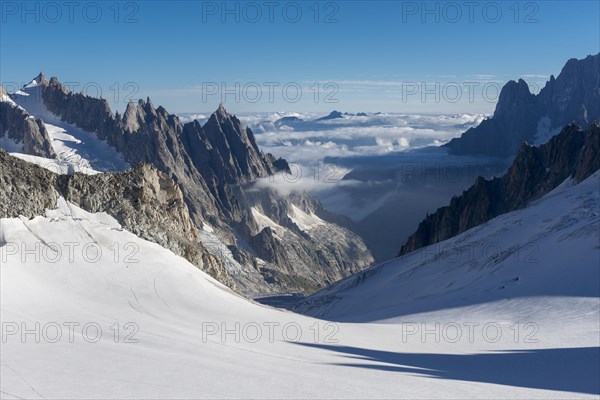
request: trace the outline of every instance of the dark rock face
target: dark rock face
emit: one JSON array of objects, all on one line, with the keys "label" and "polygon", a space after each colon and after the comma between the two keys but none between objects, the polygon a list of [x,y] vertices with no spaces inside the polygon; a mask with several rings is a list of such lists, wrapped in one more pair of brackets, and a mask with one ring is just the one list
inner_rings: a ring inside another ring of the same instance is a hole
[{"label": "dark rock face", "polygon": [[4,218],[17,217],[21,215],[30,218],[39,215],[43,215],[46,209],[50,209],[55,208],[58,197],[57,191],[51,189],[55,184],[56,176],[50,171],[12,156],[2,149],[0,149],[0,199],[0,217]]},{"label": "dark rock face", "polygon": [[[209,226],[214,232],[208,250],[225,260],[228,267],[215,273],[220,281],[245,293],[310,292],[367,266],[373,261],[370,253],[360,238],[345,228],[337,226],[332,218],[306,233],[293,224],[288,216],[293,213],[292,200],[283,198],[272,190],[255,191],[251,188],[254,181],[278,173],[289,173],[289,166],[286,161],[260,151],[252,131],[244,127],[236,117],[228,114],[222,104],[203,126],[196,121],[182,124],[177,116],[170,114],[162,107],[155,108],[150,99],[129,103],[123,115],[113,114],[105,100],[70,92],[54,77],[48,82],[44,79],[40,87],[42,100],[48,110],[66,122],[93,133],[117,149],[131,165],[144,163],[152,166],[174,182],[181,191],[186,208],[195,227],[202,228]],[[283,227],[277,236],[263,237],[252,210],[257,207],[268,218]],[[68,196],[92,210],[96,210],[93,191],[80,190],[81,196],[73,195]],[[79,178],[110,186],[114,183],[94,176]],[[119,208],[106,211],[115,217],[119,217]],[[112,204],[114,200],[106,199],[102,204]],[[116,190],[115,197],[126,195]],[[207,233],[200,232],[200,236],[205,239]]]},{"label": "dark rock face", "polygon": [[3,200],[0,204],[0,218],[11,218],[20,216],[31,217],[44,214],[46,209],[55,209],[59,196],[89,212],[105,212],[112,216],[126,229],[142,238],[156,243],[185,258],[198,267],[229,286],[235,289],[235,283],[229,278],[221,261],[209,253],[200,241],[197,228],[191,220],[181,190],[169,177],[148,164],[139,164],[131,170],[121,173],[104,173],[90,176],[78,173],[71,175],[58,175],[41,167],[11,156],[0,148],[0,196]]},{"label": "dark rock face", "polygon": [[55,158],[56,156],[53,150],[49,136],[47,131],[41,120],[32,117],[23,109],[14,104],[11,100],[4,101],[9,98],[4,90],[0,85],[0,138],[5,136],[9,139],[23,146],[22,152],[28,154],[48,158]]},{"label": "dark rock face", "polygon": [[401,249],[399,255],[403,255],[423,247],[448,239],[485,222],[501,214],[521,208],[548,193],[571,176],[576,184],[587,178],[600,168],[600,125],[594,124],[584,131],[574,124],[566,127],[548,142],[536,148],[523,143],[512,165],[504,176],[488,180],[479,177],[474,185],[457,197],[453,198],[448,206],[440,208],[433,214],[427,216],[420,224],[417,230]]},{"label": "dark rock face", "polygon": [[545,134],[549,136],[551,132],[571,123],[587,126],[600,118],[600,53],[582,60],[572,59],[567,62],[556,79],[552,75],[543,89],[536,95],[531,94],[527,85],[522,79],[508,82],[502,89],[493,117],[485,120],[477,127],[469,129],[459,138],[451,140],[446,146],[455,154],[479,154],[502,157],[514,155],[523,141],[533,141],[537,135]]},{"label": "dark rock face", "polygon": [[573,177],[576,182],[580,182],[587,178],[600,168],[600,135],[596,134],[592,131],[589,131],[585,140],[585,144],[577,161]]}]

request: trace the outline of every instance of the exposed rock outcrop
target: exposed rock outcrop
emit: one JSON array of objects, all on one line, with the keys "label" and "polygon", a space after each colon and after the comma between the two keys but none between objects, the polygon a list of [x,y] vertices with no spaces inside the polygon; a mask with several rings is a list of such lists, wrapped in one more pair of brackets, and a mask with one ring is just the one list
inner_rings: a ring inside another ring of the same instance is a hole
[{"label": "exposed rock outcrop", "polygon": [[89,212],[105,212],[113,217],[126,229],[142,238],[156,243],[183,257],[222,282],[235,289],[235,284],[229,277],[221,260],[211,255],[200,241],[198,231],[190,218],[181,190],[169,177],[148,164],[139,164],[132,169],[122,173],[105,173],[92,176],[78,173],[70,175],[59,175],[43,168],[11,156],[0,148],[0,196],[3,200],[0,204],[0,218],[8,218],[21,216],[32,217],[44,214],[45,210],[56,208],[59,196]]},{"label": "exposed rock outcrop", "polygon": [[410,236],[405,245],[401,249],[399,255],[403,255],[423,247],[445,240],[483,223],[501,214],[521,208],[548,193],[568,178],[572,178],[575,183],[581,182],[600,168],[600,126],[593,124],[585,131],[574,124],[566,127],[547,143],[537,147],[526,144],[522,145],[512,165],[504,176],[488,180],[479,177],[473,185],[457,197],[453,197],[448,206],[440,208],[433,214],[427,216],[420,224],[416,232]]},{"label": "exposed rock outcrop", "polygon": [[0,85],[0,138],[5,137],[18,145],[22,146],[22,152],[27,154],[49,158],[55,158],[55,154],[52,147],[49,135],[41,120],[31,116],[22,108],[17,106],[8,96],[5,90]]}]

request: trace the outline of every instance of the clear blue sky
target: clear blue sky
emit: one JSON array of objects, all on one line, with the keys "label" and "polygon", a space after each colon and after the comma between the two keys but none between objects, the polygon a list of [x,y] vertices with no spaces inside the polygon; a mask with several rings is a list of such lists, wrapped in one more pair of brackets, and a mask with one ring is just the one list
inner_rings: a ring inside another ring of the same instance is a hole
[{"label": "clear blue sky", "polygon": [[[97,85],[115,108],[123,109],[128,94],[135,91],[135,98],[149,96],[172,112],[202,112],[214,110],[223,98],[229,111],[331,111],[464,112],[492,112],[497,88],[506,80],[521,78],[540,86],[551,73],[557,75],[568,58],[581,58],[600,51],[600,1],[474,1],[470,7],[466,2],[345,1],[283,1],[229,2],[159,1],[115,2],[82,2],[73,8],[66,2],[29,2],[24,10],[21,1],[1,3],[0,80],[4,86],[26,82],[41,70],[66,82],[77,82],[93,95]],[[293,103],[299,86],[303,92],[298,101]],[[223,85],[232,92],[224,96]]]}]

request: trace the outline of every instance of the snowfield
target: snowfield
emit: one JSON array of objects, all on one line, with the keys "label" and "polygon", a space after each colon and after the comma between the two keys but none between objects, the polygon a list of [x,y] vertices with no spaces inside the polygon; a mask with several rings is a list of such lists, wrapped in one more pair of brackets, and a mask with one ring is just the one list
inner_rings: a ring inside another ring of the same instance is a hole
[{"label": "snowfield", "polygon": [[[261,305],[237,295],[173,253],[125,231],[107,214],[90,214],[62,200],[43,217],[0,219],[0,317],[2,324],[0,397],[45,399],[276,398],[597,398],[600,393],[599,311],[600,225],[600,173],[577,185],[567,183],[524,210],[506,214],[439,245],[447,252],[430,249],[393,261],[346,280],[311,298],[304,306],[319,319]],[[459,259],[468,243],[496,243],[499,256]]]}]

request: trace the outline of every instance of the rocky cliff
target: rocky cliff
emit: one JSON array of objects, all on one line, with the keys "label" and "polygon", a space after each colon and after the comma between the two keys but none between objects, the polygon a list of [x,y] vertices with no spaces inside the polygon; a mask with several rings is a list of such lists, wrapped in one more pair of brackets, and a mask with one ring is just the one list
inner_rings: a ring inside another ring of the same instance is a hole
[{"label": "rocky cliff", "polygon": [[591,124],[588,129],[584,130],[573,124],[566,127],[548,142],[537,147],[523,143],[511,166],[504,176],[488,180],[479,177],[473,185],[459,196],[452,198],[448,206],[440,208],[433,214],[427,216],[420,224],[416,232],[410,236],[405,245],[401,249],[399,255],[403,255],[423,247],[448,239],[485,222],[501,214],[521,208],[548,193],[568,178],[572,178],[576,184],[585,179],[600,168],[600,125]]},{"label": "rocky cliff", "polygon": [[553,75],[537,95],[532,94],[525,80],[510,81],[502,88],[495,111],[492,117],[483,121],[479,126],[469,129],[459,138],[454,139],[445,145],[453,154],[481,154],[500,157],[513,156],[523,141],[543,143],[563,127],[571,123],[587,126],[592,122],[600,118],[600,53],[581,60],[571,59],[565,65],[556,79]]}]

